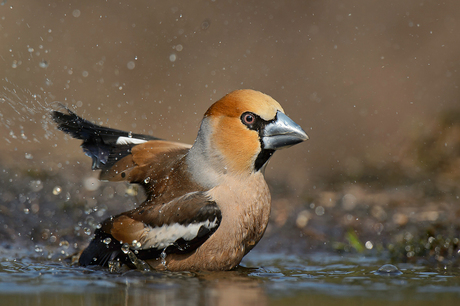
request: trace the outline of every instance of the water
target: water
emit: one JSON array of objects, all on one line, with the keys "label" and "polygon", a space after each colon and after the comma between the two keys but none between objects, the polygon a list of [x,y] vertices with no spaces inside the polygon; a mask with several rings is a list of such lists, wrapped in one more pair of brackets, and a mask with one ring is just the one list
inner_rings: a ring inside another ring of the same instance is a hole
[{"label": "water", "polygon": [[64,261],[35,258],[25,253],[14,258],[4,253],[0,262],[0,297],[3,305],[315,305],[319,303],[323,305],[335,305],[339,302],[343,305],[385,305],[391,302],[392,305],[431,305],[434,300],[438,303],[456,305],[460,296],[460,278],[458,268],[446,266],[433,267],[411,264],[394,264],[402,274],[378,272],[379,268],[388,263],[379,258],[354,255],[341,256],[336,254],[320,253],[296,255],[271,254],[252,252],[244,260],[241,267],[234,271],[197,273],[145,272],[128,270],[118,273],[111,273],[105,269],[95,269],[72,266]]}]

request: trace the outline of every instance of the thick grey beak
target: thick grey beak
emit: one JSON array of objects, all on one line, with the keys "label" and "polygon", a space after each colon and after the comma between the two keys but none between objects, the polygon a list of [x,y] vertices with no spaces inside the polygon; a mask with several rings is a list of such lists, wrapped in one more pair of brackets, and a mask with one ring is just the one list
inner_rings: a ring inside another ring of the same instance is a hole
[{"label": "thick grey beak", "polygon": [[270,149],[275,150],[289,147],[309,139],[309,138],[303,129],[297,124],[283,113],[278,111],[276,116],[276,120],[266,125],[262,137],[262,141],[265,149]]}]

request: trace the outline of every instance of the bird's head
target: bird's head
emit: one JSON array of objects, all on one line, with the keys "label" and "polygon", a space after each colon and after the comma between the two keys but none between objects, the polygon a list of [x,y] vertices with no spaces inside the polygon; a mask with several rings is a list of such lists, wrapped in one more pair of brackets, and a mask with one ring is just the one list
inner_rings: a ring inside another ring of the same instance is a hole
[{"label": "bird's head", "polygon": [[221,168],[220,171],[238,173],[252,173],[262,170],[275,150],[282,149],[307,140],[308,137],[301,127],[285,115],[281,105],[271,97],[260,92],[246,89],[231,92],[212,105],[205,114],[195,146],[199,146],[207,159],[209,164],[215,168]]}]

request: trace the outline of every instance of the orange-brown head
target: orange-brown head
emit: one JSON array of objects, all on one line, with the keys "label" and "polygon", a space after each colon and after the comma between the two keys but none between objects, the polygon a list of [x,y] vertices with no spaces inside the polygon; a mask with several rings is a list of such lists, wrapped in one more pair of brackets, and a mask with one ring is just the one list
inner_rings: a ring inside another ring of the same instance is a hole
[{"label": "orange-brown head", "polygon": [[[206,169],[213,176],[219,176],[226,173],[239,174],[249,174],[261,170],[275,150],[290,146],[308,139],[307,135],[299,126],[286,116],[280,104],[269,96],[257,91],[245,89],[229,93],[210,107],[205,114],[196,141],[190,152],[189,164],[195,163],[200,164],[201,169]],[[202,170],[194,170],[202,172],[202,177],[210,177]]]}]

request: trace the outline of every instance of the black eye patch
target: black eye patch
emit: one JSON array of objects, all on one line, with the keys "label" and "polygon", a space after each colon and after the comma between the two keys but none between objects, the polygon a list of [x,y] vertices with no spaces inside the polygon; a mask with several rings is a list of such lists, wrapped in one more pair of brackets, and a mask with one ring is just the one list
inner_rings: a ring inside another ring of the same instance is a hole
[{"label": "black eye patch", "polygon": [[241,116],[240,118],[241,122],[245,125],[250,129],[259,132],[260,135],[264,128],[269,122],[264,120],[257,115],[251,112],[244,112]]}]

